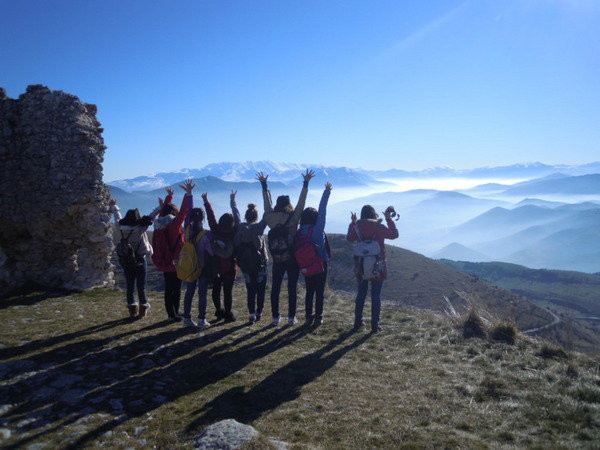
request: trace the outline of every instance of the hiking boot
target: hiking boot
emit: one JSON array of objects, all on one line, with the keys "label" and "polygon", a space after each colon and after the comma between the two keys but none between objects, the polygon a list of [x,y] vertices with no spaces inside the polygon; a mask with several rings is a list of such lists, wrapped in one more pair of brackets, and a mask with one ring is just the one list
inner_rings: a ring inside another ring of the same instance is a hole
[{"label": "hiking boot", "polygon": [[233,314],[232,312],[229,312],[225,313],[225,323],[229,323],[234,322],[237,320]]},{"label": "hiking boot", "polygon": [[130,315],[130,319],[135,319],[139,313],[139,308],[138,304],[131,304],[133,305],[128,305],[129,315]]},{"label": "hiking boot", "polygon": [[198,319],[197,327],[201,329],[209,327],[211,324],[205,319]]},{"label": "hiking boot", "polygon": [[271,324],[273,326],[278,326],[280,321],[280,317],[278,315],[277,317],[273,317]]},{"label": "hiking boot", "polygon": [[190,318],[184,318],[183,320],[183,324],[181,324],[185,327],[195,327],[196,325],[196,323]]},{"label": "hiking boot", "polygon": [[146,317],[147,313],[150,308],[150,305],[147,303],[143,304],[141,304],[139,308],[139,313],[138,317],[141,318],[142,318]]},{"label": "hiking boot", "polygon": [[215,313],[216,321],[218,321],[226,318],[225,311],[221,309],[217,309]]},{"label": "hiking boot", "polygon": [[305,326],[307,327],[311,327],[313,324],[314,320],[314,316],[307,316],[305,320]]},{"label": "hiking boot", "polygon": [[166,319],[170,322],[179,322],[183,320],[183,318],[179,316],[168,316],[168,319]]},{"label": "hiking boot", "polygon": [[364,327],[365,325],[365,323],[362,319],[361,321],[355,322],[354,325],[354,329],[357,330],[358,330]]},{"label": "hiking boot", "polygon": [[295,316],[291,317],[288,317],[288,325],[291,326],[297,323],[298,322]]},{"label": "hiking boot", "polygon": [[317,327],[322,325],[323,323],[323,317],[321,316],[316,316],[314,323],[314,326]]},{"label": "hiking boot", "polygon": [[373,333],[377,333],[383,331],[383,328],[379,325],[374,325],[373,327],[372,325],[371,332]]},{"label": "hiking boot", "polygon": [[257,322],[261,320],[261,313],[257,313],[255,318],[255,322]]}]

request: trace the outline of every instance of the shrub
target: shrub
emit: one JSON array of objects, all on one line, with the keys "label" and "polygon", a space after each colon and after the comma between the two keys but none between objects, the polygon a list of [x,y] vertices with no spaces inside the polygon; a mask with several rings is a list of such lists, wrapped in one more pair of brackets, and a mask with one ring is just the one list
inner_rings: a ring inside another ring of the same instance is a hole
[{"label": "shrub", "polygon": [[516,342],[517,330],[513,324],[507,323],[498,323],[492,328],[490,335],[493,340],[506,343],[512,345]]},{"label": "shrub", "polygon": [[475,337],[484,338],[486,335],[485,325],[481,317],[475,309],[472,307],[467,317],[462,326],[463,330],[463,337],[468,338]]},{"label": "shrub", "polygon": [[539,353],[537,355],[543,358],[550,359],[567,359],[568,357],[567,353],[559,347],[551,344],[544,344],[541,348]]}]

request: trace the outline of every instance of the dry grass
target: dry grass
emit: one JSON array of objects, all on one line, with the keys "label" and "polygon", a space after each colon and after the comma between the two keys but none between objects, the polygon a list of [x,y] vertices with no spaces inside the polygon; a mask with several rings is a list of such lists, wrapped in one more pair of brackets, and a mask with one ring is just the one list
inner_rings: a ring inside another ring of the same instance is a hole
[{"label": "dry grass", "polygon": [[514,324],[508,323],[499,323],[494,325],[490,332],[490,338],[495,341],[502,342],[512,345],[516,342],[517,336],[517,330]]},{"label": "dry grass", "polygon": [[[381,315],[385,331],[374,336],[365,331],[352,332],[352,298],[335,292],[328,298],[324,325],[311,331],[298,326],[272,329],[265,322],[249,326],[241,322],[214,326],[200,333],[161,321],[164,316],[157,293],[149,317],[143,321],[127,322],[122,292],[101,290],[55,297],[39,294],[5,300],[0,304],[1,340],[0,426],[13,432],[1,445],[23,447],[42,442],[49,447],[133,447],[188,448],[204,426],[229,417],[251,424],[264,434],[306,448],[485,447],[591,447],[600,440],[600,361],[575,354],[570,360],[541,358],[542,343],[521,336],[513,345],[481,339],[464,339],[461,331],[445,317],[423,311],[387,306]],[[237,316],[244,317],[243,290],[236,287]],[[257,441],[252,448],[268,448],[268,442]]]}]

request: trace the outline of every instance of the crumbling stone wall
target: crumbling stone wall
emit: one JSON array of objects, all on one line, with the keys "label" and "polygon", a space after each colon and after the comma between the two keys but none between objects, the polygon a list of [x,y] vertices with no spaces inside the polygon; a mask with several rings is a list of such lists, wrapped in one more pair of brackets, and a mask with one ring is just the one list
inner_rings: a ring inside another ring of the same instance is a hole
[{"label": "crumbling stone wall", "polygon": [[102,182],[102,165],[105,146],[101,135],[102,129],[96,118],[96,106],[83,103],[75,96],[39,85],[32,85],[17,99],[10,99],[0,87],[0,295],[30,283],[57,288],[84,288],[113,284],[113,276],[110,256],[112,249],[107,201],[109,197],[108,187]]}]

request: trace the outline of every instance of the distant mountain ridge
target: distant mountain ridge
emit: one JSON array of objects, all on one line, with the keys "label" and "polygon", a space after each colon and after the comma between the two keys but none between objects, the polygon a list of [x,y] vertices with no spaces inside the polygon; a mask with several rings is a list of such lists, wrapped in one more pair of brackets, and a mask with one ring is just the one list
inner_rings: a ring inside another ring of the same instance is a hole
[{"label": "distant mountain ridge", "polygon": [[269,174],[271,180],[287,183],[291,182],[298,177],[298,173],[309,168],[335,175],[342,181],[341,175],[352,176],[359,180],[359,184],[375,183],[380,179],[409,178],[442,178],[455,177],[478,178],[504,178],[508,179],[545,177],[559,172],[565,176],[573,176],[600,173],[600,161],[581,165],[549,165],[537,162],[533,163],[471,169],[456,169],[448,167],[438,167],[415,171],[408,171],[399,169],[373,170],[343,166],[326,166],[318,164],[277,162],[269,161],[246,161],[244,162],[223,162],[213,163],[197,169],[185,168],[176,171],[156,173],[132,178],[110,181],[109,184],[127,191],[141,190],[146,191],[164,187],[177,182],[188,177],[197,178],[208,176],[213,176],[226,181],[253,181],[256,172],[261,171]]}]

